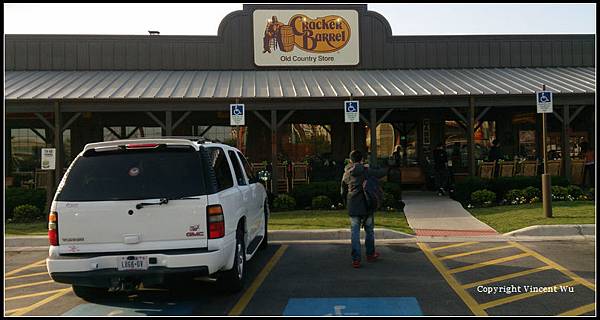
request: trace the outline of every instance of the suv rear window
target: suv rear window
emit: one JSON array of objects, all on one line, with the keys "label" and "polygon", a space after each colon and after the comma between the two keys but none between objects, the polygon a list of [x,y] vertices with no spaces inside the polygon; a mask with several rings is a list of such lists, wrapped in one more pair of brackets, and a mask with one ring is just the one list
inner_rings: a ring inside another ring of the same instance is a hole
[{"label": "suv rear window", "polygon": [[163,148],[159,149],[125,150],[120,151],[88,152],[77,159],[69,171],[63,188],[58,192],[57,201],[98,201],[188,197],[207,194],[204,182],[201,156],[192,148]]}]

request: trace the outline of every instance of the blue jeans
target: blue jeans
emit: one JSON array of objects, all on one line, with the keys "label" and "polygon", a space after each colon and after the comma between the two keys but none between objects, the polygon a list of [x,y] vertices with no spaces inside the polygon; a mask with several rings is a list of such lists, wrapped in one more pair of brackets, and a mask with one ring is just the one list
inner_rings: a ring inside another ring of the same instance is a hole
[{"label": "blue jeans", "polygon": [[364,229],[366,234],[365,241],[366,251],[367,255],[373,255],[375,251],[374,234],[374,215],[370,215],[365,217],[351,216],[351,241],[352,251],[351,255],[353,260],[361,260],[361,251],[360,236],[361,222],[364,221]]}]

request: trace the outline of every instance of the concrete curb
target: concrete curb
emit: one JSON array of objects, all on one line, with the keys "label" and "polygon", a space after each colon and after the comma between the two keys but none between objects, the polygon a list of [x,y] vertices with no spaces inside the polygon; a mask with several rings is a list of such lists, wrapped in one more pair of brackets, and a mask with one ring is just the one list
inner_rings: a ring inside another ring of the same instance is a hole
[{"label": "concrete curb", "polygon": [[[375,228],[375,238],[377,242],[386,243],[421,242],[434,242],[479,241],[483,242],[494,241],[548,241],[552,240],[573,241],[595,241],[595,224],[589,224],[585,225],[555,225],[533,226],[503,234],[479,237],[440,237],[416,236],[392,230],[380,228]],[[269,230],[269,241],[276,243],[346,243],[350,241],[351,234],[349,229],[322,229],[318,230]],[[47,236],[17,236],[5,237],[5,251],[43,251],[48,250],[48,241]],[[361,238],[364,239],[364,230],[361,230]]]},{"label": "concrete curb", "polygon": [[509,237],[521,237],[525,236],[530,237],[567,237],[580,236],[584,237],[589,236],[595,236],[595,224],[586,224],[584,225],[540,225],[532,226],[506,233],[503,235]]},{"label": "concrete curb", "polygon": [[[351,233],[349,229],[321,229],[319,230],[273,230],[269,231],[269,241],[309,241],[332,240],[351,240]],[[403,239],[414,238],[414,236],[409,234],[392,230],[386,229],[375,228],[375,240]],[[361,236],[363,239],[365,235],[364,230],[361,230]]]}]

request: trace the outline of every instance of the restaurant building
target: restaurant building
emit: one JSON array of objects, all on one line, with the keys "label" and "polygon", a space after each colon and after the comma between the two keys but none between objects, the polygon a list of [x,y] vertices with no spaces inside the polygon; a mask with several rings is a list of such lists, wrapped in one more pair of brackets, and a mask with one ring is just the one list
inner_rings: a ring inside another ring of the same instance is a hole
[{"label": "restaurant building", "polygon": [[[548,158],[560,160],[559,174],[570,178],[573,161],[581,157],[580,145],[584,140],[595,146],[595,38],[594,34],[521,35],[393,36],[389,23],[380,13],[369,11],[367,5],[250,5],[223,18],[216,36],[115,35],[5,35],[5,174],[10,184],[39,185],[41,180],[40,148],[57,148],[57,172],[63,172],[86,143],[124,138],[183,135],[211,137],[240,147],[254,163],[311,163],[311,180],[337,178],[352,146],[369,152],[369,161],[385,162],[397,144],[401,147],[404,184],[426,185],[434,147],[442,142],[453,156],[456,176],[478,175],[478,164],[486,159],[492,139],[498,139],[508,160],[542,160],[542,116],[536,112],[535,92],[546,88],[554,93],[554,112],[548,115]],[[359,101],[360,123],[345,123],[344,102],[348,100]],[[245,126],[230,126],[230,105],[234,103],[245,104]],[[275,181],[288,178],[285,169],[272,175]]]}]

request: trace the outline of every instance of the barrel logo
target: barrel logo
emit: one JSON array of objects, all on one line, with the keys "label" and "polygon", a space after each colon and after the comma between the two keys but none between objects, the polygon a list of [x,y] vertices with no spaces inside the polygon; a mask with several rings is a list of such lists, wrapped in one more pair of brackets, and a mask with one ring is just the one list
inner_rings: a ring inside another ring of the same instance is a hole
[{"label": "barrel logo", "polygon": [[349,23],[342,17],[335,15],[329,15],[322,17],[317,17],[313,19],[303,14],[296,14],[290,18],[287,25],[278,21],[277,16],[272,16],[267,22],[263,39],[263,53],[271,53],[272,51],[279,50],[283,52],[290,52],[296,47],[304,51],[314,53],[330,53],[338,51],[344,47],[349,42],[351,35],[351,29]]}]

